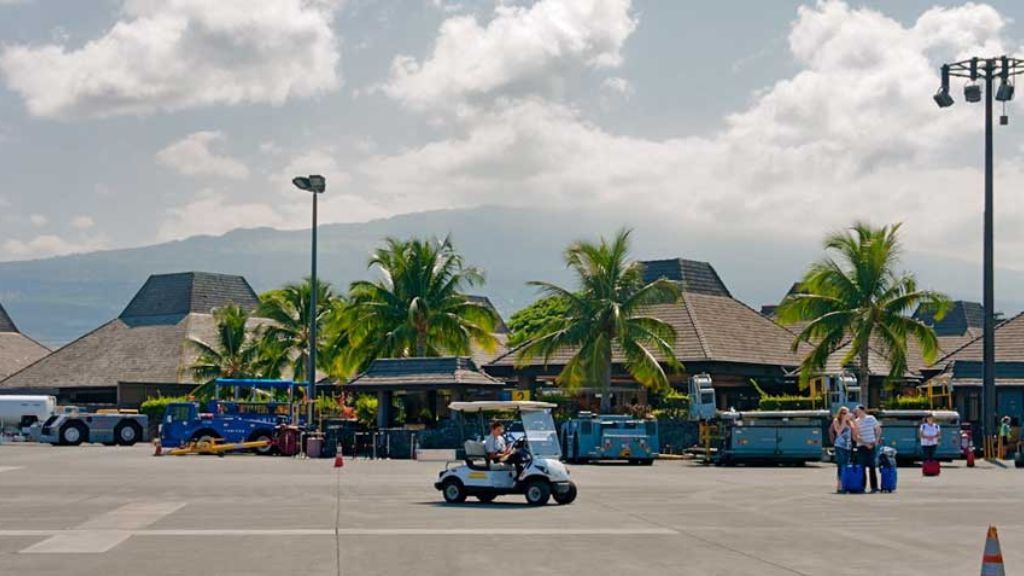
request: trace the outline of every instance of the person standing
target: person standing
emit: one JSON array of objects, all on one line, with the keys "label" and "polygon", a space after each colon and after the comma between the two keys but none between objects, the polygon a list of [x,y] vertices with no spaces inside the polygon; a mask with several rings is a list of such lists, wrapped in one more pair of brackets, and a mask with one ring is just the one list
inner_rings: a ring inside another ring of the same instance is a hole
[{"label": "person standing", "polygon": [[920,425],[918,434],[920,443],[925,461],[934,460],[936,451],[941,438],[941,426],[935,422],[934,414],[929,413],[925,418],[923,423]]},{"label": "person standing", "polygon": [[1010,443],[1011,429],[1011,419],[1008,415],[1002,417],[999,428],[998,451],[998,459],[1004,459],[1006,454],[1006,450]]},{"label": "person standing", "polygon": [[842,472],[851,461],[853,445],[853,424],[849,409],[843,405],[838,411],[830,427],[830,438],[833,443],[837,468],[837,493],[843,493],[842,482]]},{"label": "person standing", "polygon": [[878,489],[877,464],[877,448],[882,436],[882,428],[879,422],[873,415],[869,414],[863,404],[856,407],[856,416],[854,431],[854,436],[857,446],[857,461],[864,469],[870,483],[871,493],[876,493]]}]

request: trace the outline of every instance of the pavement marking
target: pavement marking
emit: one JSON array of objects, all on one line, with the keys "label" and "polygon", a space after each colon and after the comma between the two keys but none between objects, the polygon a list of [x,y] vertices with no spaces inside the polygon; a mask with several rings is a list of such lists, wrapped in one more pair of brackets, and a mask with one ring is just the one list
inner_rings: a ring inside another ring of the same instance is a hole
[{"label": "pavement marking", "polygon": [[5,472],[17,470],[24,468],[23,466],[0,466],[0,473]]},{"label": "pavement marking", "polygon": [[[0,537],[12,537],[49,536],[51,538],[30,548],[34,549],[54,540],[64,538],[62,546],[81,548],[76,540],[93,542],[97,546],[101,543],[100,535],[105,535],[106,541],[114,541],[117,536],[121,539],[106,549],[111,548],[131,536],[158,536],[162,537],[185,536],[329,536],[335,535],[364,536],[532,536],[536,535],[579,536],[678,535],[679,531],[668,528],[631,528],[609,529],[537,528],[484,528],[446,529],[424,528],[347,528],[335,529],[297,528],[293,529],[155,529],[109,530],[76,529],[66,530],[0,530]],[[44,551],[53,554],[53,545],[48,545]]]},{"label": "pavement marking", "polygon": [[171,514],[185,506],[185,502],[135,502],[121,507],[103,514],[85,522],[74,529],[53,531],[50,537],[20,551],[24,554],[100,553],[106,552],[120,544],[135,534],[137,530],[144,528]]}]

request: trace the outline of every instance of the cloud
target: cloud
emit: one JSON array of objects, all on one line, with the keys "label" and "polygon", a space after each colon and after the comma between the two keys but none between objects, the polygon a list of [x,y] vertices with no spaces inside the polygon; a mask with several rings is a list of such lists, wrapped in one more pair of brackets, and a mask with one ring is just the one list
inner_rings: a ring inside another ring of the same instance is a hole
[{"label": "cloud", "polygon": [[[727,117],[723,129],[709,137],[684,137],[656,140],[614,134],[587,120],[579,109],[535,95],[506,97],[497,92],[460,116],[444,138],[394,154],[374,156],[359,168],[373,193],[392,204],[421,209],[490,204],[574,206],[653,207],[685,226],[715,234],[734,234],[750,241],[766,237],[817,242],[823,233],[863,218],[882,223],[906,220],[907,243],[916,249],[975,259],[978,249],[981,176],[972,161],[965,167],[953,147],[978,129],[977,110],[962,106],[940,111],[930,99],[938,84],[938,59],[975,53],[1000,53],[1005,19],[989,6],[970,4],[956,8],[931,8],[908,27],[871,9],[854,9],[841,2],[824,2],[800,9],[787,40],[799,71],[756,93],[748,107]],[[412,71],[439,81],[428,89],[411,82],[395,95],[441,110],[445,97],[492,90],[516,74],[496,75],[494,83],[460,83],[460,74],[434,75],[439,62],[476,63],[492,54],[490,25],[472,42],[460,42],[461,54],[438,48],[432,58]],[[1007,221],[1000,234],[1005,245],[1024,247],[1024,233],[1009,222],[1024,215],[1024,204],[1009,196],[999,204]],[[1001,163],[1000,181],[1024,185],[1024,164],[1019,157]],[[448,20],[438,33],[438,47],[455,38],[453,25]],[[1024,259],[1005,250],[1006,257],[1024,268]],[[524,10],[510,12],[524,19]]]},{"label": "cloud", "polygon": [[204,190],[186,204],[169,209],[166,217],[159,229],[158,236],[161,241],[184,238],[201,234],[218,235],[237,228],[251,228],[264,226],[283,227],[285,219],[271,205],[255,202],[231,202],[226,194],[212,190]]},{"label": "cloud", "polygon": [[243,103],[281,104],[291,98],[313,96],[336,89],[341,83],[339,72],[340,48],[330,24],[338,2],[299,0],[252,2],[245,0],[126,0],[119,20],[105,34],[74,50],[59,44],[6,46],[0,54],[0,70],[9,88],[20,95],[34,116],[57,118],[100,117]]},{"label": "cloud", "polygon": [[159,163],[185,175],[198,177],[207,176],[239,180],[247,178],[250,172],[245,164],[235,159],[214,153],[210,148],[212,144],[223,142],[226,138],[221,131],[201,131],[190,134],[181,140],[169,145],[157,153],[156,158]]},{"label": "cloud", "polygon": [[48,218],[41,214],[35,214],[29,215],[29,221],[31,225],[38,228],[45,226],[48,222]]},{"label": "cloud", "polygon": [[397,56],[392,64],[390,80],[383,89],[387,94],[412,108],[421,109],[458,104],[469,97],[483,95],[511,86],[544,80],[561,66],[579,65],[592,68],[615,67],[622,63],[621,47],[636,27],[636,21],[630,12],[630,0],[541,0],[529,7],[498,4],[491,20],[483,27],[472,14],[450,17],[442,23],[431,53],[422,63],[410,56]]},{"label": "cloud", "polygon": [[95,222],[92,217],[85,215],[80,215],[73,217],[70,223],[73,228],[77,230],[87,230],[92,228],[95,226]]},{"label": "cloud", "polygon": [[98,235],[84,238],[79,241],[72,241],[57,235],[46,234],[37,236],[29,240],[9,239],[0,244],[0,254],[3,260],[23,260],[71,254],[88,252],[104,248],[107,244],[106,236]]}]

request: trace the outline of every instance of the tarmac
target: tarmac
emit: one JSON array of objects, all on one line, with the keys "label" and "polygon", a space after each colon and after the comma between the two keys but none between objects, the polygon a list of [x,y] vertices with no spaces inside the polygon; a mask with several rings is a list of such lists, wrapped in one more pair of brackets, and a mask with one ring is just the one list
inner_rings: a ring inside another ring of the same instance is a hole
[{"label": "tarmac", "polygon": [[153,457],[148,445],[129,448],[0,445],[0,574],[77,576],[254,575],[449,575],[486,573],[584,575],[614,574],[789,575],[963,575],[979,573],[987,526],[998,526],[1007,574],[1024,573],[1024,471],[981,463],[973,469],[947,464],[939,478],[923,478],[916,468],[901,468],[899,489],[893,494],[835,495],[833,466],[824,464],[801,467],[704,467],[688,461],[662,461],[649,468],[618,465],[571,466],[580,495],[572,506],[527,507],[521,495],[500,498],[491,504],[446,505],[432,485],[444,462],[346,460],[344,468],[332,468],[333,461],[242,456],[214,457]]}]

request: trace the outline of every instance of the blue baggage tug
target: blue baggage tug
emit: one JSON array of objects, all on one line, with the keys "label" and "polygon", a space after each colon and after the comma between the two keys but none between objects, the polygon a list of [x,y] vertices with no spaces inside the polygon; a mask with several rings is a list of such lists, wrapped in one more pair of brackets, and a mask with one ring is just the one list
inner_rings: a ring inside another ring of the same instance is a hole
[{"label": "blue baggage tug", "polygon": [[651,419],[638,419],[623,415],[597,415],[590,412],[580,412],[577,418],[571,419],[563,423],[561,430],[561,441],[565,460],[572,463],[584,463],[594,461],[626,461],[632,464],[651,465],[657,456],[660,449],[657,420]]}]

